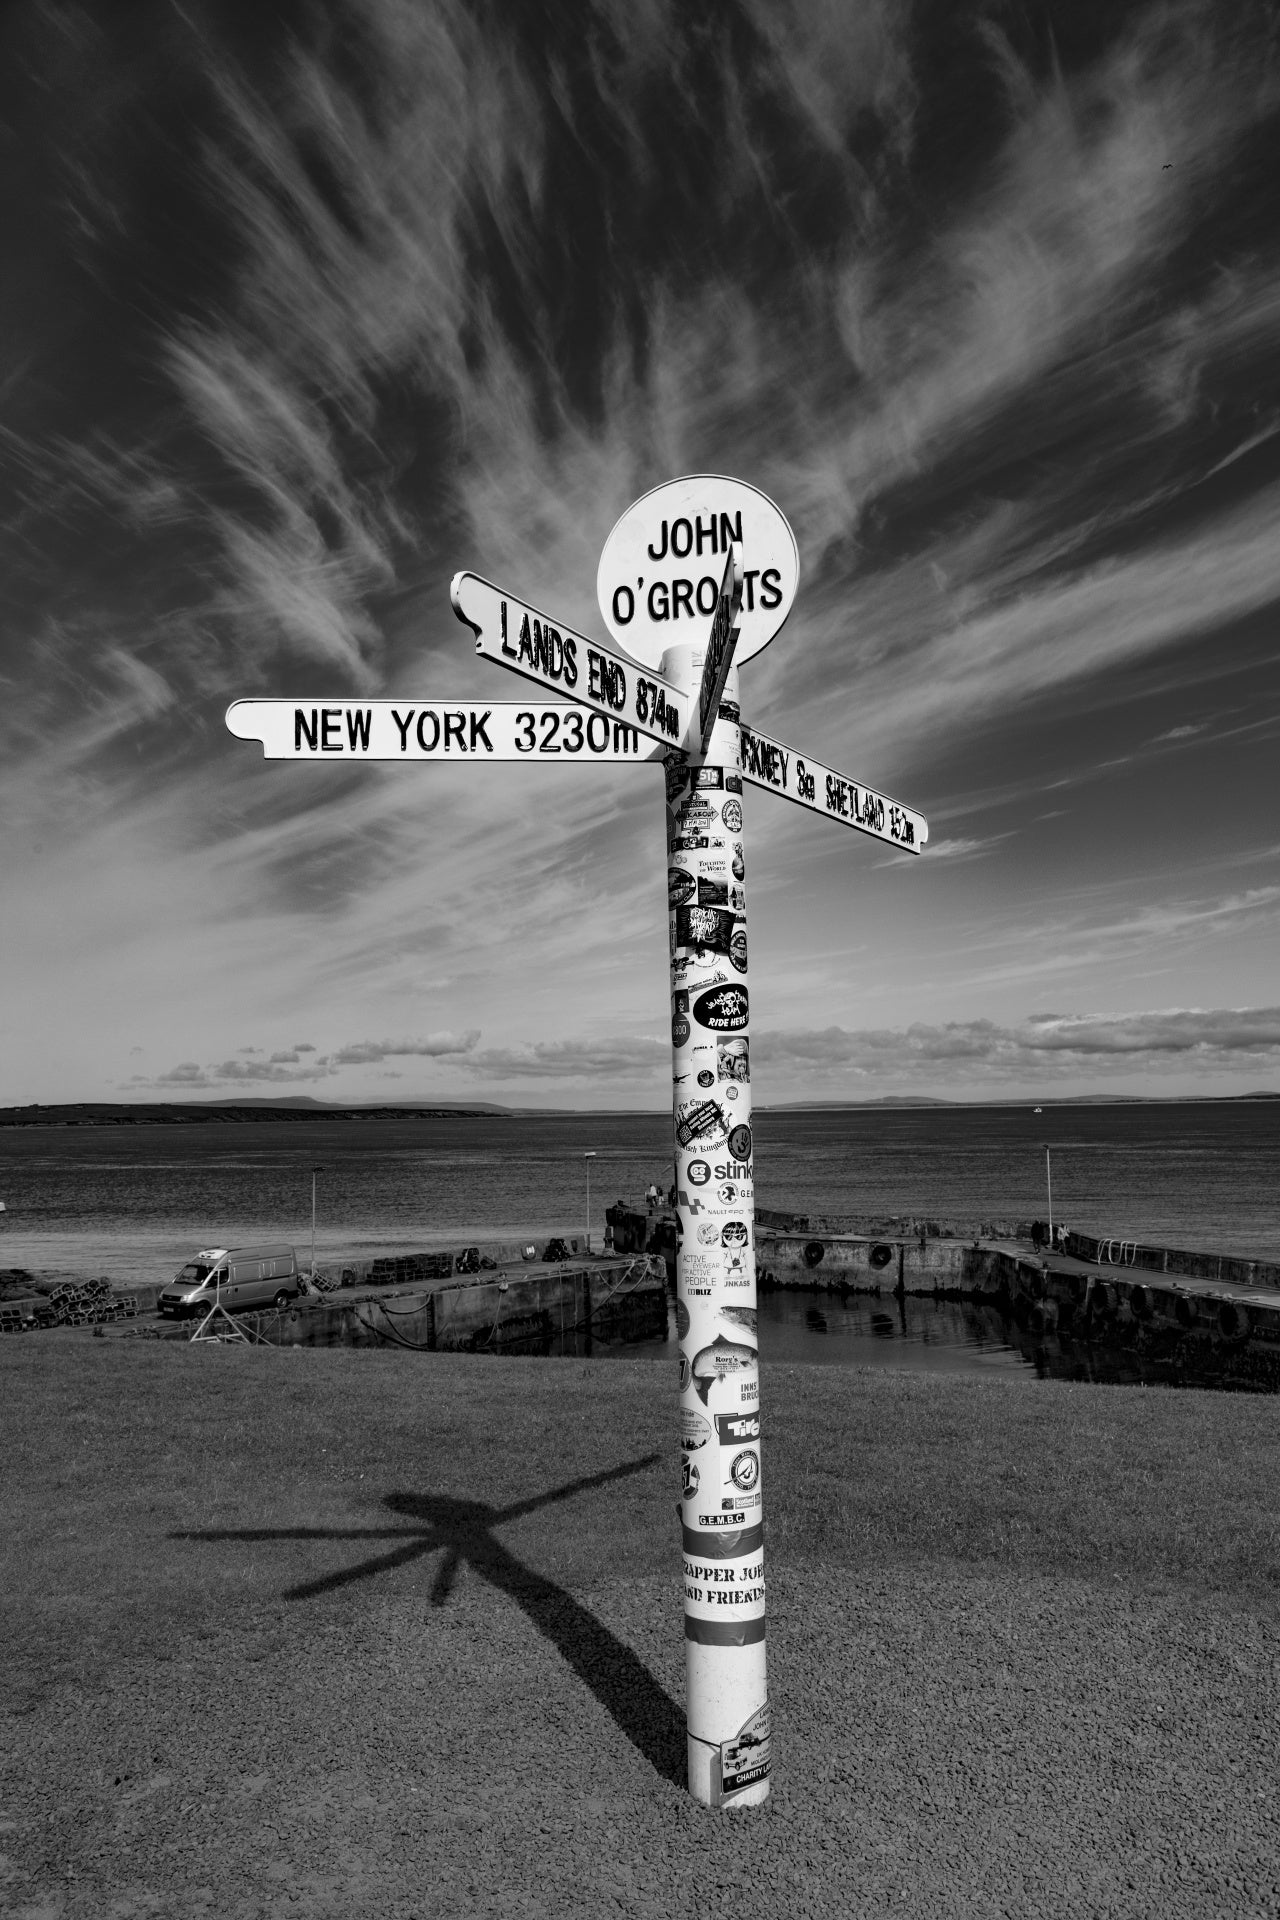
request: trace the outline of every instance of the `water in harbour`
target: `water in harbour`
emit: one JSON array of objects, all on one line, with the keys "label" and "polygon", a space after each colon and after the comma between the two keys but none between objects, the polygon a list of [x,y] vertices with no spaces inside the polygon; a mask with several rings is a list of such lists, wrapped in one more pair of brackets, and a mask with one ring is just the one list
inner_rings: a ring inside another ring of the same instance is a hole
[{"label": "water in harbour", "polygon": [[[803,1363],[984,1374],[1025,1372],[1031,1364],[1012,1343],[1018,1329],[995,1309],[975,1303],[942,1300],[930,1297],[854,1296],[809,1292],[777,1291],[760,1295],[758,1329],[762,1364]],[[676,1351],[677,1335],[673,1302],[666,1338],[594,1347],[596,1352],[622,1357],[671,1357]]]},{"label": "water in harbour", "polygon": [[[1055,1333],[1031,1334],[994,1303],[915,1296],[850,1296],[789,1290],[761,1295],[758,1332],[762,1366],[796,1363],[883,1370],[1065,1380],[1102,1385],[1187,1386],[1253,1392],[1276,1392],[1274,1372],[1242,1349],[1175,1340],[1162,1347],[1106,1344]],[[578,1331],[514,1349],[560,1357],[671,1359],[678,1349],[673,1302],[665,1337],[603,1341]]]}]

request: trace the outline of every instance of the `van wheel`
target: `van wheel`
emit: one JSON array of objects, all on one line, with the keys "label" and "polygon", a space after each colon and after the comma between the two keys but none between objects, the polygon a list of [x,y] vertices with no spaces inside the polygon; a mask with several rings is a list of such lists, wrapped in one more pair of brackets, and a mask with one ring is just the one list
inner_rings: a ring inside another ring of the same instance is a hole
[{"label": "van wheel", "polygon": [[290,1304],[291,1296],[287,1290],[282,1290],[278,1291],[274,1298],[274,1305],[277,1310],[281,1311]]}]

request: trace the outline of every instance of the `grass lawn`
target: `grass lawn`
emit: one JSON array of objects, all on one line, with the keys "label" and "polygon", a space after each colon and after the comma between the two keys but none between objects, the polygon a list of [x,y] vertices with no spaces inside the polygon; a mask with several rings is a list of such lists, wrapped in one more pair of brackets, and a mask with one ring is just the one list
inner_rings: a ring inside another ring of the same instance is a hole
[{"label": "grass lawn", "polygon": [[1257,1397],[766,1365],[762,1388],[775,1796],[757,1815],[707,1815],[683,1794],[675,1363],[530,1361],[339,1350],[218,1349],[45,1335],[0,1345],[5,1460],[6,1764],[0,1831],[11,1911],[20,1915],[601,1913],[1189,1913],[1280,1914],[1274,1823],[1279,1448],[1275,1401]]}]

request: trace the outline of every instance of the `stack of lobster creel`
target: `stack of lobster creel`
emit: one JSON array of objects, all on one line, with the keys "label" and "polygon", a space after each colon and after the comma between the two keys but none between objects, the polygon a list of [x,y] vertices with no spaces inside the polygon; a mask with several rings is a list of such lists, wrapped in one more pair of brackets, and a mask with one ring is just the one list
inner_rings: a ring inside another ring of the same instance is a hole
[{"label": "stack of lobster creel", "polygon": [[37,1327],[91,1325],[135,1318],[138,1310],[135,1297],[114,1294],[109,1281],[104,1278],[79,1284],[63,1283],[54,1287],[36,1309],[34,1323]]}]

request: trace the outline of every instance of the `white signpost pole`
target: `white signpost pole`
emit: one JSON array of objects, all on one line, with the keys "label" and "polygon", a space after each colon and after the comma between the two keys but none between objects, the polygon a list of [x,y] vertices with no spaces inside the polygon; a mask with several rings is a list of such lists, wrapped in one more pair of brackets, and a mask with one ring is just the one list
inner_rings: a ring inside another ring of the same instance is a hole
[{"label": "white signpost pole", "polygon": [[476,636],[476,652],[539,687],[542,696],[516,703],[244,700],[227,709],[227,727],[274,759],[356,758],[389,761],[666,762],[682,1472],[682,1526],[689,1788],[702,1804],[732,1808],[759,1804],[769,1794],[770,1726],[767,1687],[743,796],[743,778],[868,836],[918,855],[929,836],[923,815],[739,723],[738,665],[767,646],[787,617],[798,583],[798,555],[791,527],[767,495],[728,476],[694,475],[658,486],[626,510],[607,540],[596,581],[602,617],[624,653],[616,654],[478,575],[460,571],[450,584],[454,611]]},{"label": "white signpost pole", "polygon": [[763,1801],[769,1793],[769,1716],[766,1669],[760,1392],[757,1335],[745,865],[736,670],[731,661],[743,575],[741,548],[733,549],[707,654],[682,645],[663,654],[662,676],[693,695],[702,679],[702,718],[695,717],[688,756],[670,756],[667,769],[667,831],[672,1010],[674,1148],[677,1194],[677,1314],[680,1337],[681,1509],[686,1667],[688,1781],[692,1796],[707,1806],[747,1806]]}]

